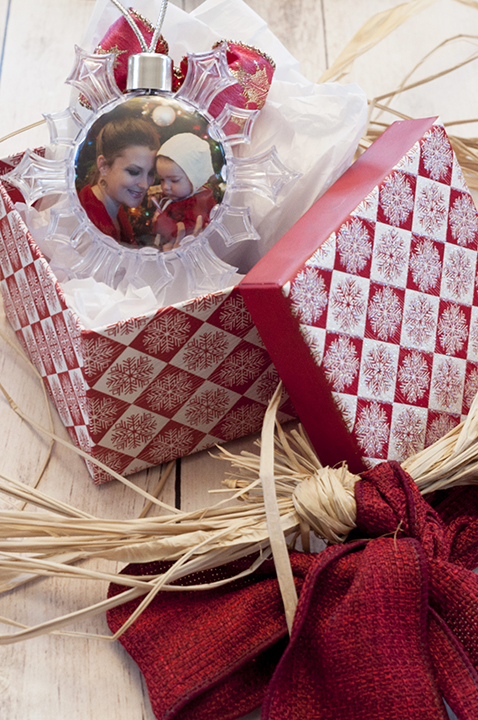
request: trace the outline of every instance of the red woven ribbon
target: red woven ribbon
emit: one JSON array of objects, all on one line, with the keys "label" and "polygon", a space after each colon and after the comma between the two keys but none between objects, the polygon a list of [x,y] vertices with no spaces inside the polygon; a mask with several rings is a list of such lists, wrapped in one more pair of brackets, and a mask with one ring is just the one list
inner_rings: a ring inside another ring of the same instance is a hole
[{"label": "red woven ribbon", "polygon": [[[452,493],[446,504],[436,511],[421,497],[414,483],[397,464],[381,464],[356,484],[357,522],[360,531],[366,538],[377,538],[328,549],[319,555],[306,580],[301,596],[291,641],[270,684],[264,708],[264,718],[326,718],[332,720],[383,718],[387,720],[434,720],[448,717],[442,701],[442,695],[461,720],[478,718],[478,631],[477,622],[478,578],[469,568],[477,566],[478,514],[475,488]],[[397,536],[379,537],[391,533]]]},{"label": "red woven ribbon", "polygon": [[[238,718],[258,705],[265,695],[262,717],[276,720],[434,720],[447,718],[443,697],[461,720],[478,719],[478,577],[471,570],[478,565],[478,491],[471,486],[446,493],[435,509],[422,498],[413,482],[396,463],[385,463],[368,472],[356,485],[358,535],[365,537],[341,546],[332,546],[316,556],[292,553],[291,560],[300,599],[290,641],[275,669],[284,646],[286,630],[277,584],[270,562],[252,577],[219,590],[160,594],[120,640],[144,673],[156,717],[207,720]],[[117,607],[107,615],[111,630],[116,631],[137,603]],[[139,574],[158,571],[158,565],[130,566],[124,572]],[[220,569],[222,573],[237,571],[237,567]],[[120,592],[119,586],[111,586],[111,593]]]}]

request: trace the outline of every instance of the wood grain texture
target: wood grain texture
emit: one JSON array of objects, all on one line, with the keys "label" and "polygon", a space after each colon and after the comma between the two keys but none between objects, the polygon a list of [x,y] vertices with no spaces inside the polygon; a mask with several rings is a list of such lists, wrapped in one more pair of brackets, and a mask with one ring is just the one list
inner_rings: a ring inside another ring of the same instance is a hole
[{"label": "wood grain texture", "polygon": [[[302,73],[310,80],[316,82],[327,66],[326,59],[326,51],[325,30],[323,20],[323,0],[289,0],[289,2],[277,2],[273,0],[246,0],[248,5],[262,17],[266,20],[270,29],[300,63]],[[304,18],[308,19],[304,23]]]},{"label": "wood grain texture", "polygon": [[[49,636],[16,645],[0,647],[0,718],[34,720],[106,720],[154,720],[141,674],[118,642]],[[40,118],[42,112],[61,110],[68,104],[69,90],[63,83],[73,61],[73,43],[80,43],[95,0],[0,0],[0,42],[5,33],[5,54],[0,82],[0,136]],[[369,16],[400,4],[399,0],[248,0],[248,4],[267,21],[275,34],[300,61],[303,73],[310,79],[317,79]],[[392,89],[426,51],[451,34],[465,33],[478,35],[478,12],[451,0],[438,0],[434,6],[406,25],[357,62],[348,80],[360,82],[370,97]],[[95,488],[81,459],[58,445],[41,482],[41,489],[100,517],[131,517],[140,514],[144,501],[130,490],[115,482]],[[44,580],[6,594],[0,598],[0,614],[30,625],[104,598],[106,589],[103,584]],[[0,472],[32,482],[48,450],[47,440],[22,422],[0,396]],[[478,116],[475,69],[472,64],[460,79],[446,80],[409,95],[400,107],[414,116],[440,114],[445,118]],[[17,403],[32,416],[46,425],[49,420],[41,387],[22,359],[0,338],[0,380]],[[181,497],[183,509],[199,508],[218,500],[208,492],[211,487],[219,487],[227,466],[204,452],[181,461]],[[44,129],[2,144],[1,155],[46,142]],[[476,40],[458,41],[448,48],[442,62],[465,56],[476,48]],[[139,486],[151,489],[157,484],[161,468],[153,468],[134,477]],[[73,629],[97,633],[107,633],[105,619],[101,616]],[[176,493],[174,472],[162,492],[161,499],[174,505]],[[227,445],[233,452],[253,448],[251,437]],[[188,11],[200,4],[199,0],[176,0],[175,4]],[[0,310],[0,328],[15,342],[14,335]],[[55,432],[66,439],[67,434],[53,410]],[[8,7],[11,14],[4,34]],[[259,720],[258,711],[249,720]]]},{"label": "wood grain texture", "polygon": [[[62,111],[69,103],[70,89],[64,82],[74,62],[74,43],[80,43],[94,5],[94,0],[43,0],[37,3],[30,0],[11,0],[1,81],[0,102],[0,138],[8,133],[42,119],[42,113]],[[2,146],[2,156],[22,150],[27,146],[39,146],[48,141],[48,135],[44,127],[23,136],[17,137]]]}]

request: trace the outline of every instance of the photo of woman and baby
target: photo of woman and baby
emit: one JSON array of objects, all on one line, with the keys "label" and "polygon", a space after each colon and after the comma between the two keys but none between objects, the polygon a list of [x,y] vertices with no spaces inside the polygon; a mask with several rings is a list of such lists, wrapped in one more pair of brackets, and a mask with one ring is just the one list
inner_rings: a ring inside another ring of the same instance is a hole
[{"label": "photo of woman and baby", "polygon": [[221,201],[224,191],[223,170],[225,162],[222,146],[208,138],[206,120],[196,112],[186,112],[176,103],[165,106],[149,98],[130,100],[107,113],[93,124],[78,152],[76,166],[76,186],[80,203],[91,221],[100,231],[126,246],[135,248],[150,245],[164,251],[176,248],[185,236],[196,235],[209,223],[212,209]]}]

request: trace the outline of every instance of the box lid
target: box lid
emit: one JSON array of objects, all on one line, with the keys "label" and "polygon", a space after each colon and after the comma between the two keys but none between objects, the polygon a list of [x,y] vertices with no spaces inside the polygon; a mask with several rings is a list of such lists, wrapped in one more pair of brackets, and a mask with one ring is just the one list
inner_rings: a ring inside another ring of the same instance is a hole
[{"label": "box lid", "polygon": [[478,387],[478,300],[475,284],[478,231],[478,215],[445,132],[435,118],[395,122],[312,207],[255,266],[240,284],[241,293],[322,463],[329,465],[345,460],[354,473],[385,458],[401,460],[428,445],[462,420]]}]

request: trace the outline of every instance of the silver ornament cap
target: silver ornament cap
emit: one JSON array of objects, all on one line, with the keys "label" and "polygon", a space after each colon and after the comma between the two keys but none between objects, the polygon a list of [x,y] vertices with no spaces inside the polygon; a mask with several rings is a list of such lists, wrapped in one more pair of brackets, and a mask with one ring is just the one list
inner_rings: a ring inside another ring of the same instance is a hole
[{"label": "silver ornament cap", "polygon": [[170,92],[172,88],[172,59],[167,55],[156,53],[139,53],[129,56],[128,63],[127,84],[126,88],[128,91],[137,90],[153,90],[166,91]]}]

